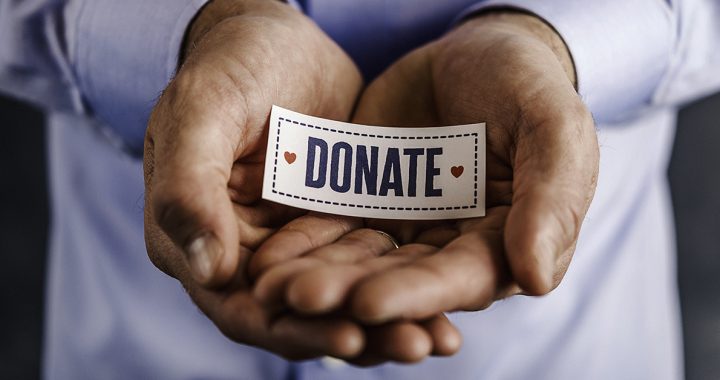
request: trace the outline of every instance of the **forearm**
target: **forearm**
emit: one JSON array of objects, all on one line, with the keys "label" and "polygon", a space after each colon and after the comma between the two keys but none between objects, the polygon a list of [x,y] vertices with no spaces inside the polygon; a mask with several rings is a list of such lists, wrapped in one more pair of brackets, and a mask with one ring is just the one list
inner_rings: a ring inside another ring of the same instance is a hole
[{"label": "forearm", "polygon": [[187,55],[191,52],[201,38],[216,25],[229,18],[264,9],[269,11],[273,8],[271,2],[278,2],[288,3],[294,7],[298,8],[297,4],[295,0],[227,0],[210,0],[197,15],[188,27],[181,50],[180,61],[183,61]]}]

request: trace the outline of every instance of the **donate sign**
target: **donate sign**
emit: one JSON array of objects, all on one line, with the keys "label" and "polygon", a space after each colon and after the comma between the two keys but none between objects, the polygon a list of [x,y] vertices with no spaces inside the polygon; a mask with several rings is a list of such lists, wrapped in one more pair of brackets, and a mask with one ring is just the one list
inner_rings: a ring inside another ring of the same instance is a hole
[{"label": "donate sign", "polygon": [[297,113],[274,106],[271,117],[262,198],[280,203],[310,210],[343,215],[389,219],[447,219],[485,216],[485,124],[445,127],[419,128],[394,128],[365,126],[322,119]]}]

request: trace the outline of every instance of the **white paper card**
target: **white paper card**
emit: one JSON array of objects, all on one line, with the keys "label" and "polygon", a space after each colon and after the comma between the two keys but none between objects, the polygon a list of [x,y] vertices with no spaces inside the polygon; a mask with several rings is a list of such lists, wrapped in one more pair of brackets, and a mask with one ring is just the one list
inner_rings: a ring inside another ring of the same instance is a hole
[{"label": "white paper card", "polygon": [[295,207],[340,215],[389,219],[452,219],[485,216],[485,124],[477,124],[445,127],[407,128],[375,127],[339,122],[305,115],[274,106],[271,115],[263,188],[264,199]]}]

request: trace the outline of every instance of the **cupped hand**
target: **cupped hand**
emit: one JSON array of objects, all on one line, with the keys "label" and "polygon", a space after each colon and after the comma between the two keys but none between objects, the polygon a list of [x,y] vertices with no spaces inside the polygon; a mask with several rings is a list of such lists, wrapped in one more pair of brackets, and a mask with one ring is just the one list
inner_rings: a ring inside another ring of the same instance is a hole
[{"label": "cupped hand", "polygon": [[146,138],[144,163],[146,186],[145,231],[148,254],[156,266],[180,281],[196,304],[227,336],[236,341],[266,349],[291,359],[303,359],[326,355],[354,359],[359,364],[391,360],[409,361],[415,352],[424,350],[429,339],[437,340],[454,332],[447,321],[441,318],[421,324],[401,322],[365,329],[341,315],[316,318],[299,317],[282,308],[260,303],[251,295],[251,283],[246,275],[249,258],[258,245],[287,223],[285,230],[292,229],[292,220],[313,221],[312,237],[317,244],[327,244],[363,225],[360,219],[315,215],[260,200],[269,114],[273,104],[318,116],[342,120],[348,119],[362,85],[359,73],[349,58],[308,19],[281,2],[256,0],[235,1],[215,0],[203,9],[188,34],[183,65],[153,111]]},{"label": "cupped hand", "polygon": [[[492,12],[468,20],[442,38],[411,53],[396,63],[370,85],[361,98],[353,121],[362,124],[392,126],[434,126],[486,122],[487,134],[486,218],[421,223],[374,220],[366,221],[367,226],[388,231],[407,245],[382,257],[365,258],[351,265],[341,264],[325,259],[325,265],[296,271],[284,278],[282,271],[294,265],[291,260],[264,273],[259,285],[272,281],[282,284],[282,297],[290,307],[310,316],[344,309],[363,322],[373,324],[396,320],[415,320],[454,310],[481,310],[498,299],[516,294],[545,295],[559,284],[570,263],[584,217],[594,194],[598,169],[599,153],[593,120],[574,89],[574,68],[569,54],[560,37],[548,26],[534,16],[510,12]],[[324,256],[342,255],[343,246],[332,252],[325,251]],[[266,244],[279,244],[280,234],[270,239]],[[259,292],[267,298],[279,297],[272,292]],[[318,291],[325,295],[318,300]]]},{"label": "cupped hand", "polygon": [[[264,348],[290,358],[303,358],[323,355],[352,356],[364,348],[364,334],[360,327],[344,318],[327,317],[321,320],[295,317],[281,310],[266,308],[252,297],[246,271],[249,255],[260,243],[285,223],[303,214],[298,210],[265,202],[260,199],[269,113],[273,104],[324,117],[348,119],[362,85],[360,74],[348,56],[301,13],[278,1],[246,0],[241,1],[215,0],[207,5],[192,24],[186,40],[183,63],[176,77],[164,92],[153,111],[146,135],[144,165],[146,191],[145,232],[148,255],[155,265],[180,281],[199,308],[228,336],[236,341]],[[319,235],[346,232],[358,227],[358,221],[350,218],[333,218]]]}]

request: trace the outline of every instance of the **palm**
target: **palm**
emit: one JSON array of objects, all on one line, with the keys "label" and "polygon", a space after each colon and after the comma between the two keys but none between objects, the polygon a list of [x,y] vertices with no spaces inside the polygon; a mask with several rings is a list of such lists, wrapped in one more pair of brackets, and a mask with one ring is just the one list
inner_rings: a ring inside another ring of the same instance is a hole
[{"label": "palm", "polygon": [[[477,82],[468,77],[469,67],[437,67],[436,45],[429,45],[410,54],[394,65],[371,85],[363,95],[353,121],[361,124],[406,127],[419,127],[443,125],[456,125],[485,122],[487,133],[486,181],[487,193],[486,207],[488,212],[499,206],[509,206],[512,201],[512,185],[513,175],[511,143],[510,137],[515,126],[517,110],[498,111],[498,105],[503,103],[496,91],[491,90],[496,84],[487,82],[484,78],[493,77],[493,73],[480,73],[475,69],[472,75],[478,77]],[[399,222],[371,220],[368,225],[387,230],[404,242],[431,242],[439,246],[445,245],[451,235],[446,231],[459,229],[456,220],[446,220],[441,223],[431,222]],[[442,237],[432,231],[443,231]],[[492,98],[482,93],[495,94]]]}]

